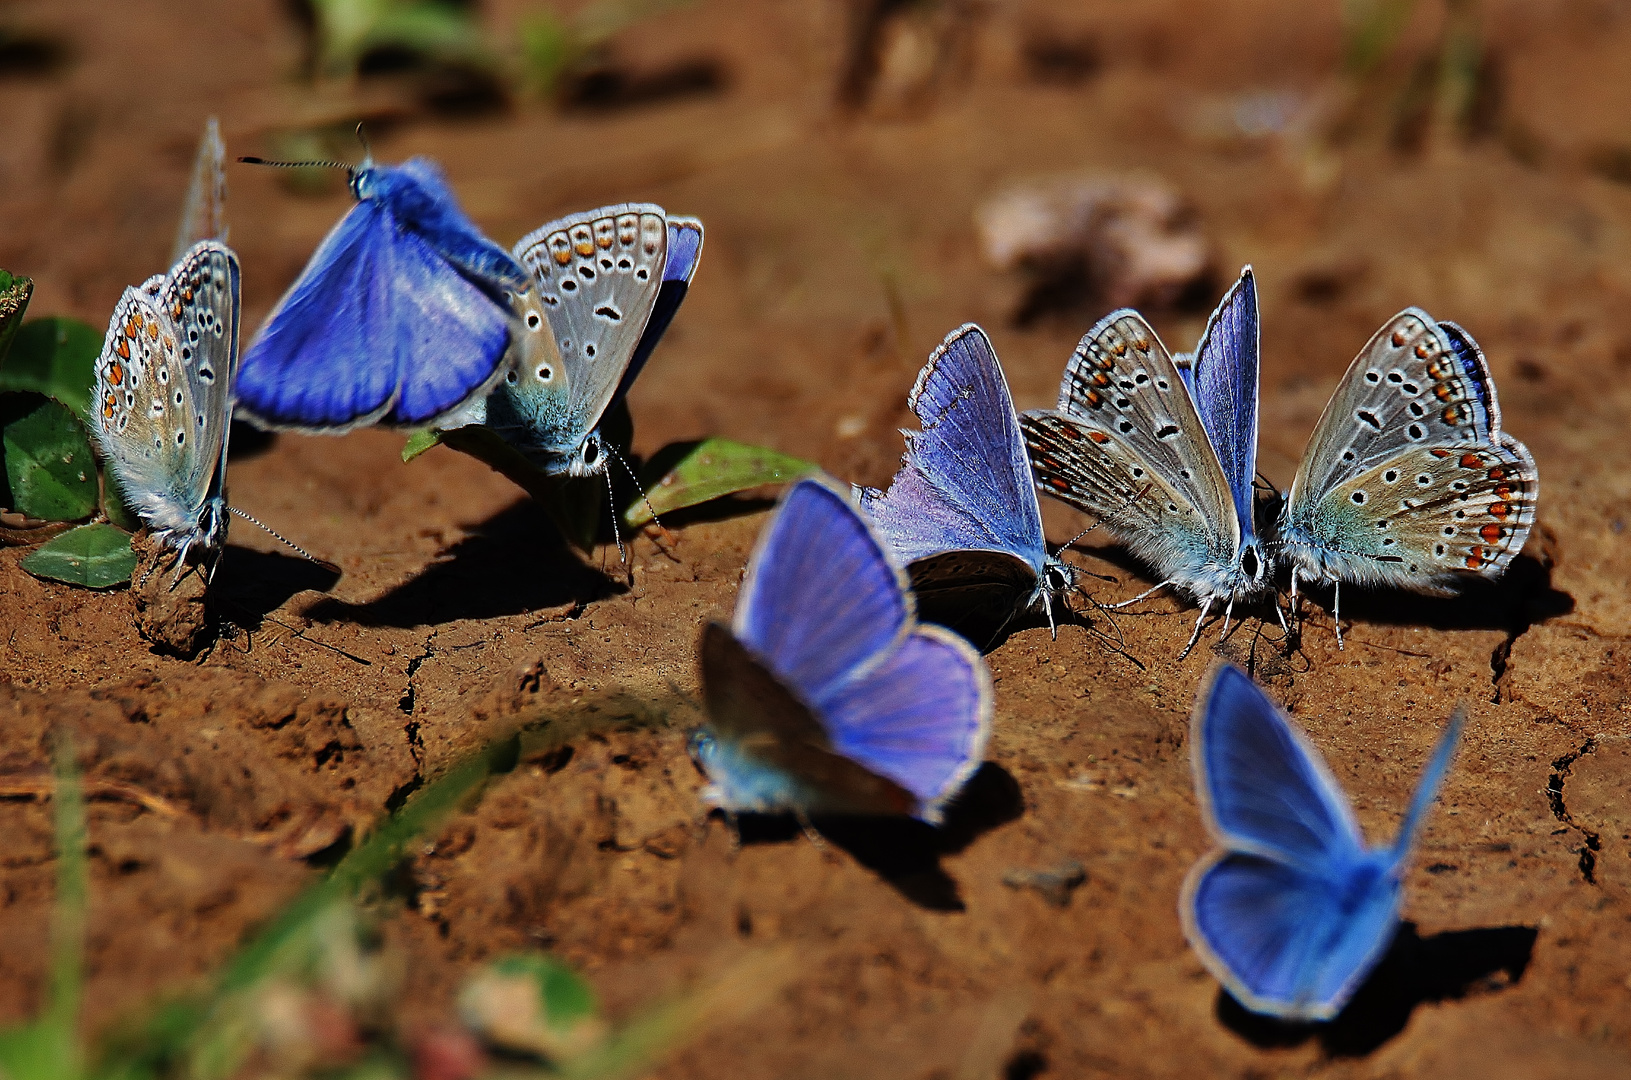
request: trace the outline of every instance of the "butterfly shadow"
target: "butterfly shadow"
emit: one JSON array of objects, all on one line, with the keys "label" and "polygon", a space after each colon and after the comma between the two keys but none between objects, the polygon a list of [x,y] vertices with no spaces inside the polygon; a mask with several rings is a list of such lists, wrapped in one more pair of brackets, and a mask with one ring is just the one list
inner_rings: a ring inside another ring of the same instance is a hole
[{"label": "butterfly shadow", "polygon": [[[937,827],[905,816],[814,815],[810,823],[821,838],[844,851],[885,881],[909,901],[928,910],[953,912],[966,910],[957,883],[940,864],[942,857],[963,851],[981,835],[1022,816],[1025,802],[1017,780],[998,764],[985,761],[946,810],[943,822]],[[742,844],[786,842],[798,837],[801,828],[793,815],[743,815],[737,820]]]},{"label": "butterfly shadow", "polygon": [[1439,630],[1499,630],[1508,633],[1510,642],[1536,624],[1575,611],[1573,595],[1553,587],[1551,560],[1525,554],[1516,557],[1500,580],[1471,579],[1458,595],[1447,597],[1426,596],[1395,589],[1343,588],[1340,611],[1346,627],[1363,623],[1421,626]]},{"label": "butterfly shadow", "polygon": [[625,585],[580,558],[536,502],[525,498],[488,519],[413,578],[366,603],[351,603],[331,598],[316,604],[304,614],[316,622],[352,621],[363,625],[407,628],[465,620],[511,616],[548,608],[577,607],[628,591]]},{"label": "butterfly shadow", "polygon": [[229,544],[224,550],[210,597],[222,605],[225,615],[242,628],[256,631],[265,616],[278,609],[299,593],[308,591],[327,592],[339,581],[340,574],[337,570],[284,551],[260,551]]},{"label": "butterfly shadow", "polygon": [[1260,1049],[1287,1048],[1315,1038],[1330,1057],[1361,1057],[1374,1052],[1404,1030],[1416,1006],[1494,992],[1519,983],[1529,964],[1539,929],[1531,926],[1508,926],[1449,931],[1421,938],[1413,922],[1404,922],[1384,958],[1336,1019],[1321,1023],[1286,1022],[1250,1012],[1223,989],[1218,992],[1216,1015],[1223,1025]]}]

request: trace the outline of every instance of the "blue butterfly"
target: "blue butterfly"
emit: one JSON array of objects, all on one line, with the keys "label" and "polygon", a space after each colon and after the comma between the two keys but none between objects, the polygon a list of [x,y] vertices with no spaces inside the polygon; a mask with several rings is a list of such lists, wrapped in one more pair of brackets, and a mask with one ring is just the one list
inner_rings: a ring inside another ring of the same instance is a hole
[{"label": "blue butterfly", "polygon": [[1004,374],[984,331],[970,323],[951,333],[929,358],[907,400],[919,420],[921,432],[904,432],[908,448],[888,491],[859,488],[860,505],[899,559],[907,565],[919,603],[978,609],[990,604],[1002,608],[1004,623],[1015,609],[1045,610],[1053,627],[1052,601],[1073,582],[1072,568],[1048,552],[1031,467]]},{"label": "blue butterfly", "polygon": [[1338,1014],[1385,952],[1398,926],[1403,874],[1415,836],[1448,768],[1465,715],[1458,709],[1425,769],[1393,846],[1367,848],[1344,794],[1317,751],[1243,671],[1221,664],[1199,696],[1192,725],[1192,764],[1204,818],[1220,847],[1191,869],[1179,907],[1186,936],[1208,968],[1240,1003],[1256,1012],[1294,1020],[1326,1020]]},{"label": "blue butterfly", "polygon": [[1202,609],[1181,657],[1190,651],[1214,602],[1226,601],[1226,623],[1236,601],[1250,601],[1272,592],[1272,562],[1258,533],[1253,482],[1256,466],[1258,379],[1258,310],[1254,276],[1248,266],[1212,315],[1190,368],[1178,366],[1147,322],[1136,312],[1125,308],[1107,315],[1083,338],[1066,367],[1057,408],[1023,413],[1021,423],[1040,489],[1089,514],[1154,568],[1162,582],[1135,600],[1171,585],[1197,599]]},{"label": "blue butterfly", "polygon": [[905,574],[846,496],[828,481],[807,478],[793,485],[761,537],[747,568],[730,629],[711,621],[702,636],[702,680],[710,724],[693,738],[692,753],[711,781],[704,798],[730,812],[909,814],[932,824],[982,760],[992,714],[992,685],[984,660],[965,640],[937,626],[917,624]]},{"label": "blue butterfly", "polygon": [[504,362],[521,330],[512,306],[531,286],[530,276],[507,252],[483,236],[458,206],[437,165],[419,157],[394,167],[366,163],[350,172],[350,189],[358,202],[333,229],[269,317],[245,355],[234,391],[244,415],[263,427],[335,434],[370,423],[421,427],[442,421],[485,393],[505,372]]},{"label": "blue butterfly", "polygon": [[668,217],[661,207],[650,204],[622,204],[579,213],[544,225],[517,243],[514,256],[532,272],[537,286],[517,299],[517,311],[523,326],[519,360],[472,418],[493,430],[544,471],[579,476],[602,474],[607,465],[600,425],[610,409],[625,396],[683,300],[700,259],[704,231],[696,218]]}]

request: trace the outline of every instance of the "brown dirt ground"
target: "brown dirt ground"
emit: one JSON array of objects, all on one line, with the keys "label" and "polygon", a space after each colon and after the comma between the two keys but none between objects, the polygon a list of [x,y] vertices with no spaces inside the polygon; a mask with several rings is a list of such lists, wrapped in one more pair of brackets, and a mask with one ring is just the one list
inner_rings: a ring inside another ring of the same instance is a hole
[{"label": "brown dirt ground", "polygon": [[[445,449],[404,467],[394,433],[244,442],[230,469],[234,502],[344,568],[337,584],[240,524],[216,584],[238,629],[194,663],[153,655],[135,633],[129,592],[81,592],[32,579],[0,551],[0,761],[15,793],[44,767],[47,730],[72,729],[93,788],[90,1020],[100,1024],[216,963],[243,932],[320,871],[304,860],[375,818],[418,777],[548,705],[596,718],[565,754],[522,763],[412,862],[409,901],[387,929],[410,958],[407,1025],[436,1022],[470,965],[507,950],[544,944],[583,968],[618,1016],[759,944],[792,943],[803,970],[756,1014],[675,1058],[661,1076],[1056,1076],[1609,1077],[1631,1068],[1631,548],[1626,539],[1631,338],[1631,191],[1591,169],[1627,132],[1631,13],[1612,1],[1491,0],[1482,7],[1503,87],[1497,136],[1403,152],[1362,131],[1321,183],[1292,148],[1190,135],[1184,111],[1225,93],[1322,87],[1338,65],[1337,5],[1278,0],[1028,3],[989,8],[978,22],[971,71],[913,115],[843,118],[832,105],[845,24],[838,3],[705,0],[628,32],[621,56],[638,69],[712,56],[729,75],[723,92],[616,111],[562,113],[532,104],[468,119],[419,114],[375,131],[379,157],[437,156],[475,219],[506,244],[557,213],[624,199],[649,199],[706,220],[707,255],[690,299],[631,398],[641,450],[713,432],[811,457],[846,480],[887,480],[914,371],[947,330],[970,319],[990,327],[1022,408],[1049,402],[1064,359],[1095,311],[1013,327],[1019,281],[984,269],[972,238],[971,209],[1006,180],[1068,168],[1148,169],[1179,185],[1216,248],[1221,283],[1243,261],[1258,268],[1264,315],[1262,468],[1283,485],[1335,380],[1376,324],[1407,303],[1469,326],[1486,348],[1503,391],[1507,428],[1529,444],[1544,474],[1539,528],[1506,583],[1464,600],[1353,598],[1347,651],[1338,652],[1322,609],[1292,659],[1257,641],[1258,671],[1328,755],[1372,837],[1390,835],[1428,750],[1457,701],[1471,707],[1465,739],[1409,880],[1402,943],[1346,1018],[1322,1033],[1286,1032],[1243,1018],[1185,946],[1174,907],[1183,873],[1205,848],[1184,750],[1187,714],[1212,649],[1175,662],[1194,612],[1120,618],[1136,668],[1079,627],[1022,629],[989,655],[998,690],[990,762],[945,834],[832,832],[824,849],[788,830],[734,848],[720,822],[705,825],[683,739],[698,720],[694,647],[701,619],[727,611],[762,512],[686,521],[669,553],[635,540],[630,591],[619,588],[615,553],[578,560],[508,481]],[[292,77],[301,38],[280,4],[150,0],[70,5],[20,0],[4,12],[70,42],[73,59],[57,75],[0,81],[0,264],[38,280],[34,309],[103,322],[121,288],[161,268],[203,114],[220,114],[231,153],[267,152],[274,129],[356,113],[344,97],[317,99]],[[11,797],[0,816],[0,1022],[22,1018],[39,1002],[52,875],[48,806]],[[247,322],[256,324],[348,201],[295,196],[267,171],[232,169],[231,236],[243,259]],[[1022,44],[1038,27],[1091,38],[1101,65],[1079,85],[1042,85],[1027,75]],[[1002,883],[1006,872],[1075,861],[1088,872],[1066,908]],[[1108,551],[1081,561],[1120,580],[1095,586],[1101,602],[1132,595],[1149,581]],[[1204,309],[1157,315],[1170,344],[1194,341]],[[522,3],[487,4],[490,25],[512,26]],[[1219,648],[1247,658],[1256,621]],[[1056,538],[1076,531],[1071,514],[1048,510]]]}]

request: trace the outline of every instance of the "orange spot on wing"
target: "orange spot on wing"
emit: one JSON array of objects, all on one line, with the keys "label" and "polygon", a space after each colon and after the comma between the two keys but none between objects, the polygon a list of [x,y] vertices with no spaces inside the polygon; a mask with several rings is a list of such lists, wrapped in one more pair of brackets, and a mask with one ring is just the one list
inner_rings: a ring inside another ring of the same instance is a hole
[{"label": "orange spot on wing", "polygon": [[1472,469],[1480,467],[1482,463],[1477,454],[1469,452],[1462,455],[1460,461],[1460,465],[1464,468]]},{"label": "orange spot on wing", "polygon": [[1107,373],[1101,371],[1092,376],[1091,381],[1097,386],[1102,388],[1110,385],[1111,380]]},{"label": "orange spot on wing", "polygon": [[1437,398],[1442,401],[1446,401],[1450,400],[1452,393],[1451,388],[1445,384],[1441,383],[1435,387],[1434,393]]},{"label": "orange spot on wing", "polygon": [[1488,511],[1490,515],[1498,519],[1503,520],[1509,515],[1510,509],[1505,502],[1496,502],[1491,505]]},{"label": "orange spot on wing", "polygon": [[124,359],[130,359],[129,342],[129,338],[125,337],[121,337],[115,351]]},{"label": "orange spot on wing", "polygon": [[1085,399],[1090,406],[1097,408],[1101,406],[1103,402],[1102,396],[1095,390],[1091,390],[1085,395]]},{"label": "orange spot on wing", "polygon": [[1481,568],[1484,563],[1484,552],[1482,547],[1478,546],[1474,546],[1470,551],[1466,559],[1465,564],[1468,569],[1477,570]]},{"label": "orange spot on wing", "polygon": [[122,385],[124,378],[124,371],[121,364],[116,362],[111,364],[108,370],[108,380],[114,386]]},{"label": "orange spot on wing", "polygon": [[1088,438],[1096,444],[1103,445],[1109,441],[1109,437],[1104,433],[1096,431],[1089,431]]},{"label": "orange spot on wing", "polygon": [[1449,457],[1451,453],[1449,450],[1441,448],[1434,448],[1429,452],[1434,456],[1441,459]]},{"label": "orange spot on wing", "polygon": [[1505,477],[1505,471],[1500,465],[1490,469],[1488,473],[1488,479],[1495,481],[1502,481]]},{"label": "orange spot on wing", "polygon": [[1424,360],[1432,355],[1432,351],[1426,342],[1418,342],[1414,351],[1417,357]]},{"label": "orange spot on wing", "polygon": [[1060,478],[1056,477],[1051,477],[1047,482],[1056,490],[1062,492],[1068,491],[1070,486],[1067,482]]},{"label": "orange spot on wing", "polygon": [[1499,541],[1503,534],[1501,526],[1493,524],[1486,524],[1480,529],[1479,534],[1486,542],[1493,544]]},{"label": "orange spot on wing", "polygon": [[1400,348],[1404,346],[1408,338],[1402,330],[1395,330],[1391,337],[1391,342],[1395,348]]},{"label": "orange spot on wing", "polygon": [[571,250],[568,248],[559,248],[553,251],[553,257],[556,263],[562,266],[567,265],[571,259]]}]

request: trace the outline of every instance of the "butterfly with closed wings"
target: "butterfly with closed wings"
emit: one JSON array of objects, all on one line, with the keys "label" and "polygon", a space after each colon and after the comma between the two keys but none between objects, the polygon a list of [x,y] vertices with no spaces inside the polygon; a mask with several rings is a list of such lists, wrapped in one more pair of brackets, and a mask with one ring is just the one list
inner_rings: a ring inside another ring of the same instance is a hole
[{"label": "butterfly with closed wings", "polygon": [[1332,584],[1337,641],[1341,647],[1340,585],[1399,587],[1431,595],[1453,594],[1469,579],[1500,577],[1523,547],[1534,522],[1539,472],[1526,446],[1501,430],[1500,408],[1487,361],[1469,334],[1454,323],[1436,321],[1424,311],[1409,307],[1383,325],[1352,362],[1317,424],[1281,510],[1273,544],[1277,559],[1290,567],[1293,598],[1301,580]]},{"label": "butterfly with closed wings", "polygon": [[192,562],[207,563],[211,574],[224,546],[228,523],[224,487],[231,405],[230,390],[238,359],[240,265],[234,253],[222,243],[207,241],[195,244],[167,274],[152,277],[140,287],[127,288],[113,313],[95,372],[92,432],[127,502],[151,531],[156,543],[176,552],[178,572]]},{"label": "butterfly with closed wings", "polygon": [[1149,324],[1135,311],[1124,308],[1104,317],[1082,339],[1065,369],[1057,409],[1024,412],[1020,419],[1039,488],[1088,514],[1153,568],[1162,580],[1135,600],[1172,586],[1198,601],[1202,609],[1180,659],[1194,647],[1211,607],[1223,600],[1226,624],[1236,603],[1253,601],[1272,593],[1272,565],[1259,532],[1254,484],[1257,439],[1258,319],[1255,280],[1248,266],[1210,318],[1190,371],[1181,370]]},{"label": "butterfly with closed wings", "polygon": [[581,476],[604,474],[608,449],[601,432],[602,421],[628,391],[683,300],[701,257],[702,224],[694,218],[670,217],[656,204],[622,204],[580,213],[548,223],[521,240],[514,248],[515,258],[530,271],[536,286],[517,297],[516,308],[522,328],[518,360],[471,418],[494,431],[545,472]]},{"label": "butterfly with closed wings", "polygon": [[858,488],[860,506],[908,570],[921,608],[962,629],[954,620],[991,610],[1004,626],[1017,611],[1043,610],[1054,627],[1053,601],[1072,586],[1075,570],[1048,551],[1031,467],[1003,370],[983,329],[969,323],[950,334],[929,358],[907,400],[922,429],[903,432],[908,446],[901,467],[887,491]]}]

